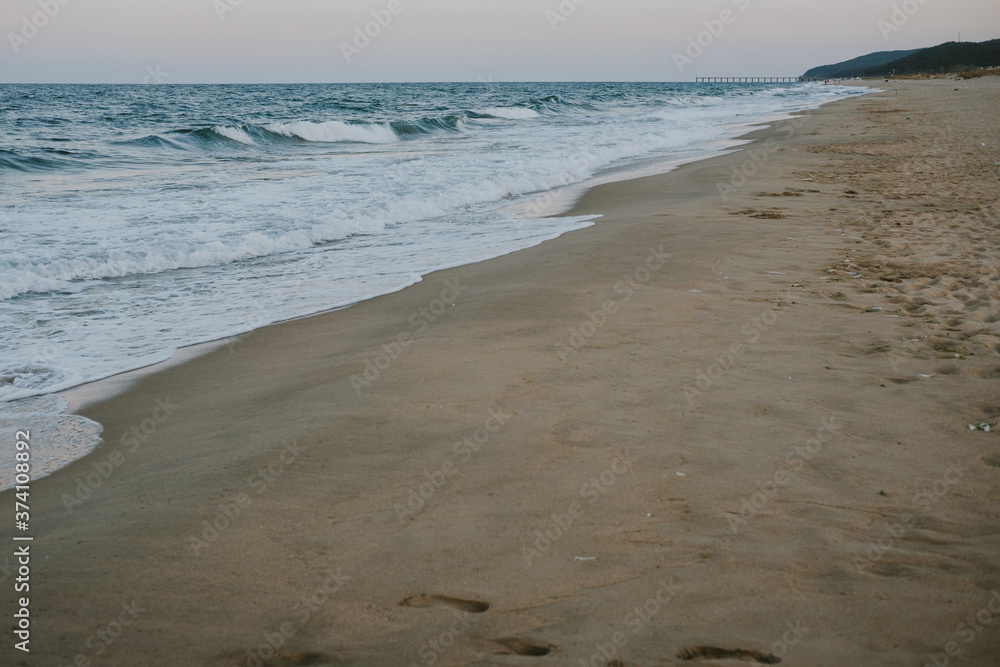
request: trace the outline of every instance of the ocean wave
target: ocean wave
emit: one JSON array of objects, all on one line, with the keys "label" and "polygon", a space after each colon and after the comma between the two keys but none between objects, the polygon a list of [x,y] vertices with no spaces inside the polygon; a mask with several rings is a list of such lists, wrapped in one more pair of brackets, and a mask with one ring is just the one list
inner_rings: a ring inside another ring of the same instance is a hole
[{"label": "ocean wave", "polygon": [[36,156],[29,156],[21,155],[13,151],[0,149],[0,170],[11,170],[27,172],[46,171],[55,170],[65,166],[62,161],[43,158]]},{"label": "ocean wave", "polygon": [[533,109],[524,107],[493,107],[491,108],[476,110],[476,113],[485,116],[502,119],[519,120],[537,118],[542,114]]},{"label": "ocean wave", "polygon": [[79,168],[83,163],[100,158],[96,155],[52,148],[43,148],[33,155],[20,152],[14,150],[0,149],[0,171],[7,170],[26,172],[46,172],[72,168]]},{"label": "ocean wave", "polygon": [[[355,123],[340,121],[315,122],[311,121],[294,121],[261,124],[219,125],[211,127],[180,129],[118,142],[122,144],[152,148],[168,148],[177,150],[210,149],[219,147],[240,148],[254,147],[262,149],[275,144],[316,143],[346,143],[383,144],[396,142],[401,138],[393,124],[385,123]],[[405,124],[401,124],[405,135]]]},{"label": "ocean wave", "polygon": [[203,150],[207,148],[222,147],[237,147],[244,148],[255,143],[246,130],[247,126],[228,126],[218,125],[213,127],[189,128],[178,129],[131,139],[112,141],[112,145],[158,149],[186,150]]},{"label": "ocean wave", "polygon": [[224,137],[245,145],[254,145],[254,140],[242,128],[238,127],[216,126],[213,131]]},{"label": "ocean wave", "polygon": [[290,123],[273,123],[264,125],[263,129],[271,133],[285,137],[298,139],[309,142],[326,143],[360,143],[379,144],[392,143],[400,139],[389,124],[352,123],[339,121],[330,121],[319,123],[307,121],[299,121]]},{"label": "ocean wave", "polygon": [[339,120],[321,121],[300,120],[255,124],[221,124],[209,127],[176,129],[168,132],[118,142],[124,144],[157,148],[187,149],[226,146],[235,148],[256,147],[262,149],[271,144],[291,142],[300,143],[330,143],[387,144],[433,134],[470,131],[470,123],[487,119],[499,119],[515,121],[537,119],[552,108],[565,104],[559,97],[553,96],[529,101],[522,104],[461,111],[439,116],[431,116],[410,120],[396,120],[381,122],[343,121]]},{"label": "ocean wave", "polygon": [[580,105],[567,100],[559,95],[550,95],[542,97],[531,99],[523,103],[522,105],[538,111],[560,112],[565,107],[584,106],[588,105]]},{"label": "ocean wave", "polygon": [[73,284],[88,280],[100,280],[161,273],[173,270],[223,265],[303,249],[341,239],[356,233],[371,232],[384,228],[384,224],[378,221],[366,221],[334,222],[293,230],[274,236],[253,232],[229,239],[198,243],[175,241],[128,250],[118,249],[113,251],[33,263],[0,262],[0,300],[6,300],[27,293],[61,292],[80,288]]},{"label": "ocean wave", "polygon": [[172,139],[158,135],[151,135],[137,139],[124,141],[119,143],[145,147],[158,148],[172,148],[176,149],[185,148],[182,144]]}]

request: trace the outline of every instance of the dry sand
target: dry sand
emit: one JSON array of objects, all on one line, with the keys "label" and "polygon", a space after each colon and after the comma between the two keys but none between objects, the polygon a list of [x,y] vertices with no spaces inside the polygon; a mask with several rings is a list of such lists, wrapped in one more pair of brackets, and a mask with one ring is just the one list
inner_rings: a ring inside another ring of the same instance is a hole
[{"label": "dry sand", "polygon": [[996,433],[968,429],[1000,417],[1000,261],[997,196],[1000,186],[1000,78],[903,83],[873,96],[844,101],[755,133],[745,150],[686,166],[671,174],[599,187],[583,197],[574,214],[604,213],[596,226],[503,258],[430,275],[417,286],[334,313],[266,328],[200,358],[144,378],[127,392],[83,411],[104,425],[105,444],[94,454],[33,485],[32,654],[14,652],[9,631],[1,641],[5,664],[209,665],[652,665],[778,663],[790,665],[1000,665],[1000,441]]}]

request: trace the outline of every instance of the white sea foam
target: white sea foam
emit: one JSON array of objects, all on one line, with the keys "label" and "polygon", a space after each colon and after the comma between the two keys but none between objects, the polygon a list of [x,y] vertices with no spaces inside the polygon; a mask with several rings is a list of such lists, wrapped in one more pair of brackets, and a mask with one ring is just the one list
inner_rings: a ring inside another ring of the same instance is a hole
[{"label": "white sea foam", "polygon": [[319,123],[303,121],[288,123],[274,123],[263,126],[269,131],[288,137],[295,137],[306,141],[330,143],[351,142],[377,144],[382,144],[396,142],[399,138],[389,124],[385,123],[377,124],[351,124],[338,121],[330,121]]},{"label": "white sea foam", "polygon": [[256,142],[242,129],[237,127],[217,126],[212,129],[218,134],[242,144],[248,145],[252,145]]},{"label": "white sea foam", "polygon": [[16,481],[15,458],[17,451],[13,445],[18,432],[28,431],[31,457],[31,479],[35,480],[44,477],[87,454],[99,445],[102,426],[81,416],[66,414],[68,403],[57,395],[46,395],[23,400],[0,412],[0,438],[6,445],[0,448],[0,491],[13,487]]}]

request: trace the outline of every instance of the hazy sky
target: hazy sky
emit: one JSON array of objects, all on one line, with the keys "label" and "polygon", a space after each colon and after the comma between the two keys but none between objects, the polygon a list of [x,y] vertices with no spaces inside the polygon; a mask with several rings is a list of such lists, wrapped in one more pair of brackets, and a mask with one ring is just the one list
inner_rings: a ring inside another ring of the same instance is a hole
[{"label": "hazy sky", "polygon": [[[711,75],[799,75],[811,66],[836,62],[874,51],[916,48],[958,39],[978,41],[1000,37],[1000,0],[46,0],[0,0],[0,82],[119,82],[123,83],[603,80],[684,81]],[[700,35],[702,47],[689,46]],[[367,28],[372,36],[356,37]]]}]

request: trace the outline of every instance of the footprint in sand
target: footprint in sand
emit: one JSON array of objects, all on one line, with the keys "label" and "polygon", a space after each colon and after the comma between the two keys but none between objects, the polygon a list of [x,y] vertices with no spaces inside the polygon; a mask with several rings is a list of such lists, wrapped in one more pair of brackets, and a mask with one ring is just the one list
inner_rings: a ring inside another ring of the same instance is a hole
[{"label": "footprint in sand", "polygon": [[538,657],[545,656],[552,652],[553,646],[532,640],[520,638],[505,638],[492,641],[497,645],[497,650],[493,653],[496,655],[505,655],[514,654],[523,656]]},{"label": "footprint in sand", "polygon": [[700,646],[698,647],[686,647],[677,652],[677,657],[682,661],[695,661],[711,659],[734,659],[765,664],[777,664],[782,661],[772,654],[750,650],[740,649],[732,650]]},{"label": "footprint in sand", "polygon": [[454,608],[467,613],[482,613],[487,611],[490,607],[490,603],[481,601],[461,599],[437,595],[418,595],[408,597],[398,602],[398,606],[421,608],[437,606],[445,606]]},{"label": "footprint in sand", "polygon": [[[268,659],[255,663],[265,667],[318,667],[325,665],[340,664],[341,660],[325,654],[316,652],[302,652],[293,654],[275,655]],[[233,652],[226,661],[226,665],[246,665],[247,652]]]},{"label": "footprint in sand", "polygon": [[330,657],[320,653],[308,652],[306,653],[299,653],[286,656],[277,656],[271,661],[264,663],[269,667],[302,667],[325,664],[329,664],[331,660]]}]

